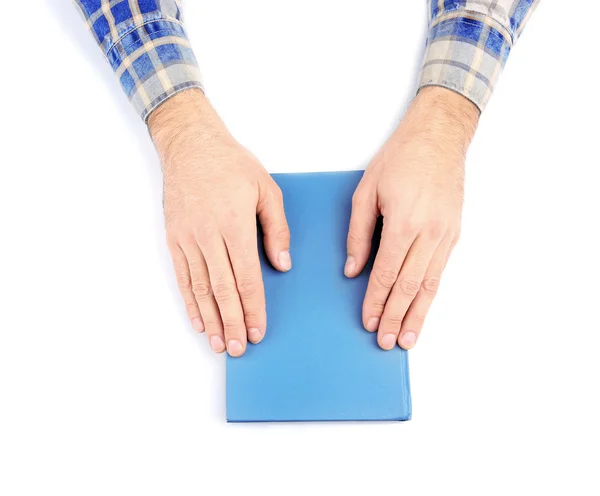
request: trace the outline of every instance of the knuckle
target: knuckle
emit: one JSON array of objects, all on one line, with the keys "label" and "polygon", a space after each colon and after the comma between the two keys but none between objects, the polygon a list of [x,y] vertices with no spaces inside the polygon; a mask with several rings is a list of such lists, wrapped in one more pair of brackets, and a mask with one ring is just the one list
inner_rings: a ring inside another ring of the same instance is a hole
[{"label": "knuckle", "polygon": [[417,222],[411,219],[407,219],[400,222],[393,229],[397,234],[398,238],[403,239],[411,239],[415,238],[421,229],[421,225]]},{"label": "knuckle", "polygon": [[409,222],[402,226],[401,230],[403,237],[407,238],[412,239],[416,238],[423,228],[421,224],[417,222]]},{"label": "knuckle", "polygon": [[420,284],[413,279],[405,278],[400,278],[398,281],[398,288],[401,295],[409,297],[414,298],[418,292],[420,288]]},{"label": "knuckle", "polygon": [[359,187],[358,190],[357,188],[352,196],[352,201],[351,203],[353,207],[359,207],[363,202],[363,197],[362,192]]},{"label": "knuckle", "polygon": [[423,231],[424,227],[420,222],[408,222],[402,226],[401,231],[404,238],[411,239],[415,238]]},{"label": "knuckle", "polygon": [[231,284],[228,282],[220,282],[213,286],[212,290],[216,299],[219,300],[226,300],[231,298],[235,294],[236,290],[233,284]]},{"label": "knuckle", "polygon": [[211,222],[204,222],[199,225],[196,225],[190,229],[190,239],[194,240],[198,242],[203,242],[212,238],[216,234],[217,230],[216,226]]},{"label": "knuckle", "polygon": [[397,274],[393,269],[387,268],[381,268],[375,271],[374,270],[374,275],[375,281],[379,286],[385,289],[391,289],[395,283],[397,278]]},{"label": "knuckle", "polygon": [[386,317],[386,322],[389,327],[399,330],[402,324],[403,320],[403,316],[396,314],[391,315]]},{"label": "knuckle", "polygon": [[401,251],[399,245],[393,243],[384,251],[381,247],[377,254],[377,257],[375,261],[374,270],[390,270],[394,269],[397,275],[400,266],[398,262],[400,259],[400,255]]},{"label": "knuckle", "polygon": [[283,194],[281,188],[275,183],[273,183],[273,188],[272,192],[274,197],[279,201],[283,201]]},{"label": "knuckle", "polygon": [[250,323],[259,322],[263,319],[262,318],[261,312],[254,309],[249,309],[245,308],[244,311],[244,318],[250,327]]},{"label": "knuckle", "polygon": [[244,278],[237,282],[237,286],[238,292],[241,298],[250,298],[258,294],[258,283],[255,279],[249,278]]},{"label": "knuckle", "polygon": [[198,313],[198,309],[197,304],[196,302],[190,301],[185,304],[186,309],[189,315],[193,315]]},{"label": "knuckle", "polygon": [[286,225],[281,225],[277,231],[276,235],[276,239],[282,241],[287,241],[290,237],[290,231],[288,226]]},{"label": "knuckle", "polygon": [[172,253],[178,250],[178,238],[177,236],[171,229],[167,228],[166,233],[166,237],[167,245],[169,249]]},{"label": "knuckle", "polygon": [[238,321],[234,319],[223,318],[223,329],[225,334],[230,336],[233,335],[240,334],[242,328],[243,328],[242,324]]},{"label": "knuckle", "polygon": [[386,301],[384,297],[380,299],[373,297],[369,299],[368,305],[365,305],[365,312],[364,312],[366,316],[379,316],[383,313],[385,306]]},{"label": "knuckle", "polygon": [[212,293],[212,289],[210,283],[206,281],[195,281],[192,286],[192,290],[197,300],[204,300],[210,297]]},{"label": "knuckle", "polygon": [[422,283],[422,289],[427,293],[431,295],[435,295],[439,289],[440,281],[440,277],[436,276],[432,276],[424,279]]},{"label": "knuckle", "polygon": [[417,313],[412,315],[411,314],[410,321],[411,325],[410,326],[412,330],[418,330],[422,327],[425,320],[425,315],[421,313]]},{"label": "knuckle", "polygon": [[374,197],[369,190],[362,188],[359,186],[353,195],[351,203],[353,213],[357,211],[362,212],[365,214],[377,216],[378,214],[377,208]]},{"label": "knuckle", "polygon": [[362,244],[365,240],[364,236],[362,236],[354,230],[350,229],[348,233],[348,241],[349,243],[358,244]]},{"label": "knuckle", "polygon": [[457,245],[456,244],[460,239],[462,232],[461,233],[461,228],[459,228],[454,232],[453,246]]},{"label": "knuckle", "polygon": [[203,314],[202,318],[208,334],[211,335],[218,335],[222,334],[221,331],[221,323],[219,319],[215,317],[211,316],[204,316]]},{"label": "knuckle", "polygon": [[428,238],[437,240],[442,238],[447,230],[444,222],[434,221],[429,223],[425,230]]},{"label": "knuckle", "polygon": [[178,288],[182,291],[189,291],[191,288],[191,282],[190,277],[186,274],[177,274],[176,279]]}]

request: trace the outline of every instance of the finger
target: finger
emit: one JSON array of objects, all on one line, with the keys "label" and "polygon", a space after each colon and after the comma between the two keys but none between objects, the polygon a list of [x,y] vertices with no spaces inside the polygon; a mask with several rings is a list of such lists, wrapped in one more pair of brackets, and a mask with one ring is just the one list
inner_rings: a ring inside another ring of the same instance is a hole
[{"label": "finger", "polygon": [[187,314],[195,330],[200,333],[204,332],[204,325],[199,308],[192,290],[192,283],[187,259],[180,246],[175,244],[169,247],[174,265],[178,287],[185,304]]},{"label": "finger", "polygon": [[287,222],[284,209],[282,193],[278,186],[273,183],[273,187],[264,193],[263,197],[259,199],[257,212],[264,234],[264,243],[266,254],[274,268],[280,271],[285,272],[291,269],[292,265],[291,257],[289,252],[290,244],[290,231]]},{"label": "finger", "polygon": [[403,348],[408,350],[414,347],[421,332],[426,316],[437,293],[439,286],[441,276],[449,257],[454,243],[450,241],[441,243],[432,259],[427,270],[418,293],[409,308],[403,321],[398,339],[398,344]]},{"label": "finger", "polygon": [[238,292],[242,305],[248,339],[255,344],[263,339],[266,329],[266,304],[257,244],[257,230],[254,216],[245,223],[246,229],[237,233],[236,240],[225,238],[225,242],[229,253]]},{"label": "finger", "polygon": [[384,220],[381,241],[370,277],[363,305],[363,324],[368,331],[376,332],[380,325],[380,321],[388,297],[395,283],[407,253],[417,234],[408,229],[394,229],[393,222]]},{"label": "finger", "polygon": [[247,337],[243,311],[225,241],[220,237],[212,241],[210,245],[201,247],[209,273],[213,295],[219,309],[227,350],[232,357],[240,357],[246,349]]},{"label": "finger", "polygon": [[219,310],[213,295],[208,270],[203,256],[198,245],[192,241],[181,246],[184,252],[188,261],[192,284],[192,290],[196,301],[202,315],[209,343],[213,351],[217,353],[222,353],[225,349],[225,345],[223,329]]},{"label": "finger", "polygon": [[375,198],[365,196],[359,188],[352,197],[352,210],[347,239],[347,259],[345,265],[344,272],[347,277],[355,277],[360,274],[368,260],[371,250],[373,233],[379,213],[377,207]]},{"label": "finger", "polygon": [[424,235],[419,235],[415,240],[408,253],[387,301],[381,320],[378,335],[378,342],[383,349],[390,350],[396,345],[401,326],[407,311],[419,291],[428,266],[440,242],[440,239],[432,239]]}]

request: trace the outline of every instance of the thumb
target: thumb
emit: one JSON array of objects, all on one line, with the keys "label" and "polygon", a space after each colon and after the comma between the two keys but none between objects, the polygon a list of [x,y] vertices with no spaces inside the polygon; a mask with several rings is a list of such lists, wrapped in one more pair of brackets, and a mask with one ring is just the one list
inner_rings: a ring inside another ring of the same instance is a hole
[{"label": "thumb", "polygon": [[291,269],[292,265],[291,259],[289,251],[290,245],[290,232],[284,211],[283,198],[281,191],[277,185],[273,184],[273,187],[268,189],[265,193],[264,198],[260,199],[257,211],[264,235],[264,243],[266,254],[274,268],[280,271],[285,272]]},{"label": "thumb", "polygon": [[378,216],[378,212],[375,201],[365,194],[358,188],[352,198],[352,211],[347,240],[347,258],[344,270],[345,275],[352,278],[358,276],[366,264],[370,256],[373,234]]}]

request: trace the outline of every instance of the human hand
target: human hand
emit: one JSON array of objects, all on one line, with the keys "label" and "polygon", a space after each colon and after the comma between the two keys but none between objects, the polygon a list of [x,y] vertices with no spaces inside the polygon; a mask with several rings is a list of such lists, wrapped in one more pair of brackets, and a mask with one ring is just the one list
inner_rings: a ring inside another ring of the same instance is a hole
[{"label": "human hand", "polygon": [[463,96],[443,88],[427,87],[419,92],[399,126],[371,162],[355,192],[347,243],[348,257],[344,273],[349,277],[355,277],[362,271],[369,257],[373,232],[378,216],[383,215],[383,227],[380,245],[374,264],[363,305],[363,324],[369,332],[378,332],[378,342],[381,348],[390,350],[397,344],[408,350],[414,346],[439,285],[441,275],[449,256],[459,237],[462,210],[465,154],[476,127],[479,115],[477,108]]},{"label": "human hand", "polygon": [[187,90],[171,98],[151,114],[148,125],[163,166],[164,178],[164,208],[168,243],[175,267],[178,285],[193,327],[200,332],[206,331],[212,349],[218,353],[225,351],[236,357],[243,354],[248,340],[253,343],[260,343],[266,331],[266,306],[257,245],[257,214],[263,228],[265,249],[269,260],[277,270],[286,271],[292,267],[289,249],[290,235],[285,216],[281,191],[261,164],[232,137],[204,95],[199,90]]}]

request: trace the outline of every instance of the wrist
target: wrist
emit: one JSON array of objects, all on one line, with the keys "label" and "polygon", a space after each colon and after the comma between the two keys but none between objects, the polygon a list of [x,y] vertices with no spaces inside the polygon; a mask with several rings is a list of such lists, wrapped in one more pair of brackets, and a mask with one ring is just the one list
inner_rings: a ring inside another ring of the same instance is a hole
[{"label": "wrist", "polygon": [[419,134],[422,138],[430,140],[441,146],[450,146],[464,155],[474,135],[480,115],[480,111],[472,102],[462,95],[443,87],[431,86],[422,88],[413,101],[405,118],[399,128],[404,131],[408,128],[414,133]]},{"label": "wrist", "polygon": [[177,94],[165,102],[151,114],[148,120],[148,126],[150,134],[161,159],[164,167],[168,167],[174,162],[182,162],[178,160],[173,160],[174,157],[183,155],[192,148],[191,145],[199,143],[203,146],[207,146],[211,143],[221,141],[230,134],[216,112],[201,90],[189,89]]}]

